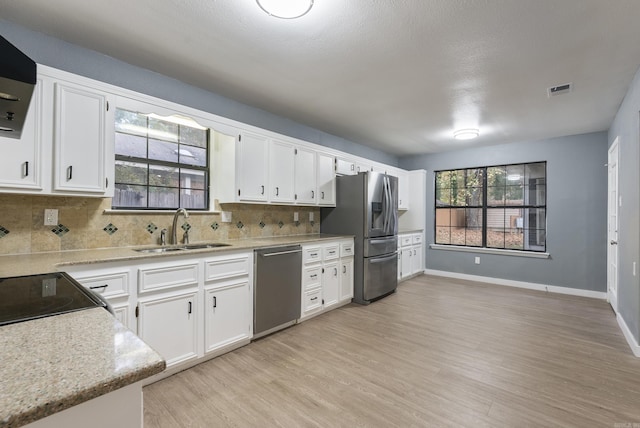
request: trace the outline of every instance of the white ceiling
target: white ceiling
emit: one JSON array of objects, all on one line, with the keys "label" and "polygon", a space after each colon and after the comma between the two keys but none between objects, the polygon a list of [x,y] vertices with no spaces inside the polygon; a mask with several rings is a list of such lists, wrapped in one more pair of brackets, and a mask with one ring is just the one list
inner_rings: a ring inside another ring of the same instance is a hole
[{"label": "white ceiling", "polygon": [[[640,0],[318,0],[309,14],[297,20],[282,20],[267,16],[253,0],[108,0],[0,0],[2,18],[178,79],[333,134],[398,156],[607,130],[640,63]],[[453,141],[453,129],[479,127],[482,137],[470,142]],[[547,98],[546,88],[570,82],[574,85],[573,93]]]}]

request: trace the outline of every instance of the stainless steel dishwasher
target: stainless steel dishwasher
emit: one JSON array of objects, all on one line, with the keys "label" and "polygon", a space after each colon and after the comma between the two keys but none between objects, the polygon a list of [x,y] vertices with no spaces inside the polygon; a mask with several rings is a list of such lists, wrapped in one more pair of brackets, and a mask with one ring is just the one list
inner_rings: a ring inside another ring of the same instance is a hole
[{"label": "stainless steel dishwasher", "polygon": [[291,325],[300,317],[301,299],[301,279],[302,253],[300,245],[292,245],[255,250],[254,275],[255,279],[254,296],[254,338],[261,337]]}]

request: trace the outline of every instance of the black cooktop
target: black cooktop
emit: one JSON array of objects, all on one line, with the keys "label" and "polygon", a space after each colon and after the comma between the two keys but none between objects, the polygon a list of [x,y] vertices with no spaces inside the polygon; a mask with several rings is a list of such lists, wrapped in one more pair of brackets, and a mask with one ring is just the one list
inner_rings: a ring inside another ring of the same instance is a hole
[{"label": "black cooktop", "polygon": [[0,326],[33,319],[97,307],[107,307],[106,303],[99,297],[85,288],[66,273],[57,272],[45,274],[3,278],[0,279]]}]

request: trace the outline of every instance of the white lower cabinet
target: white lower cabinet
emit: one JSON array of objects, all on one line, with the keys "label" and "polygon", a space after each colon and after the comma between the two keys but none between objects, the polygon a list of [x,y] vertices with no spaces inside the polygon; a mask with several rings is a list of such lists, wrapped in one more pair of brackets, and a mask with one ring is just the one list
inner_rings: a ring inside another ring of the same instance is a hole
[{"label": "white lower cabinet", "polygon": [[398,279],[403,280],[415,275],[420,274],[424,272],[423,244],[422,233],[415,233],[411,234],[401,234],[398,238],[400,244],[398,260]]},{"label": "white lower cabinet", "polygon": [[205,290],[205,306],[204,310],[205,326],[205,354],[210,353],[251,338],[251,319],[252,315],[251,307],[246,303],[252,299],[249,281],[245,279],[237,282]]},{"label": "white lower cabinet", "polygon": [[323,312],[351,302],[353,295],[353,239],[332,241],[303,245],[302,289],[301,314],[300,321],[304,320]]},{"label": "white lower cabinet", "polygon": [[198,290],[182,294],[172,295],[164,295],[160,297],[147,298],[138,302],[139,316],[138,335],[166,360],[167,368],[198,358],[198,326],[197,322]]}]

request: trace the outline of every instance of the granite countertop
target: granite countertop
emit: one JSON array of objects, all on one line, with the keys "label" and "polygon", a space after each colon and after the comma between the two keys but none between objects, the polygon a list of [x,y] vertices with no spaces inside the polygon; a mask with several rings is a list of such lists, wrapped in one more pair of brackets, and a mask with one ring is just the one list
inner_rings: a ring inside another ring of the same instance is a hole
[{"label": "granite countertop", "polygon": [[[260,248],[298,244],[319,241],[354,237],[349,235],[311,234],[305,235],[295,235],[265,238],[259,238],[218,241],[229,246],[162,253],[144,253],[133,250],[139,248],[156,248],[160,246],[141,246],[80,250],[7,255],[0,255],[0,277],[5,277],[38,274],[65,270],[65,266],[81,264],[101,263],[101,262],[156,258],[172,256],[179,256],[240,250],[252,250]],[[199,244],[195,242],[191,244]]]},{"label": "granite countertop", "polygon": [[0,327],[0,418],[0,427],[6,428],[24,425],[162,372],[165,368],[165,360],[101,307],[84,310]]}]

